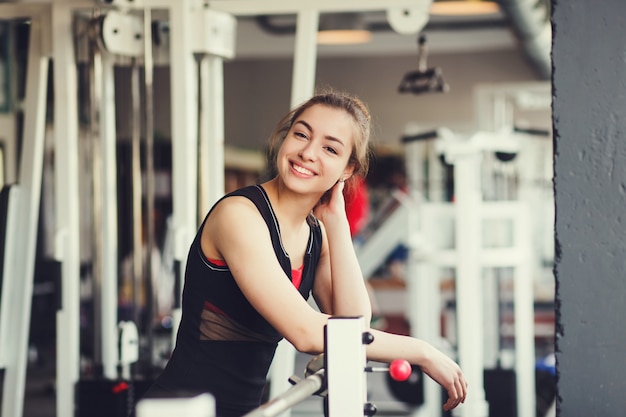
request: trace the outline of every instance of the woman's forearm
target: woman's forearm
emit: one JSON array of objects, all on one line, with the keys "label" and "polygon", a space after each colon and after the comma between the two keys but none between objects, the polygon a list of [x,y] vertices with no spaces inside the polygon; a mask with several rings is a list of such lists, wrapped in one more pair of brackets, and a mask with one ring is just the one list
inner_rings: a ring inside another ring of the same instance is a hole
[{"label": "woman's forearm", "polygon": [[332,279],[333,315],[356,316],[363,316],[368,324],[371,317],[371,303],[365,286],[364,280],[349,232],[348,222],[339,220],[330,225],[326,225],[328,237]]}]

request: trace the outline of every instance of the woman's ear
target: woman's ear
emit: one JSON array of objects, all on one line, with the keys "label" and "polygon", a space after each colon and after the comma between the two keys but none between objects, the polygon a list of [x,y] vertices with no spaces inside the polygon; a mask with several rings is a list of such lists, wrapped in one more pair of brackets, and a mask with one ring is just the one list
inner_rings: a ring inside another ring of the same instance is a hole
[{"label": "woman's ear", "polygon": [[352,165],[348,165],[344,171],[341,177],[340,176],[340,181],[344,182],[348,180],[354,173],[354,166]]}]

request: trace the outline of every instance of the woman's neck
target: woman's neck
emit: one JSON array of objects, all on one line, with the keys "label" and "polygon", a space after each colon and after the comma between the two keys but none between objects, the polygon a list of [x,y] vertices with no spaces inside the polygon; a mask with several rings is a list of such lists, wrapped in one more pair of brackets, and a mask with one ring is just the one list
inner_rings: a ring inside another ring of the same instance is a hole
[{"label": "woman's neck", "polygon": [[295,193],[287,188],[278,177],[276,177],[262,184],[261,184],[267,193],[273,208],[280,220],[294,226],[301,224],[311,212],[319,200],[320,196]]}]

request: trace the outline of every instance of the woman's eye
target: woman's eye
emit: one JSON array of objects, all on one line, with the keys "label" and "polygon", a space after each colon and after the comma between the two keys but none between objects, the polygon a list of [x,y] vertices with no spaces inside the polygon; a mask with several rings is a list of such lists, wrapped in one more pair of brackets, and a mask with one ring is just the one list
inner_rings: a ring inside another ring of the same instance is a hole
[{"label": "woman's eye", "polygon": [[307,135],[305,133],[299,132],[295,132],[295,136],[300,138],[307,139]]},{"label": "woman's eye", "polygon": [[336,155],[337,153],[336,149],[332,147],[326,147],[326,150],[331,153]]}]

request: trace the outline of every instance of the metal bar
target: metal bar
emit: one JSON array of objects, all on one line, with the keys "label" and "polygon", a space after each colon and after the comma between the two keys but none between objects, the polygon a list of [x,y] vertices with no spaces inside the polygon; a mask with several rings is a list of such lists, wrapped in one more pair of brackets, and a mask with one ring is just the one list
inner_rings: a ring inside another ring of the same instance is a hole
[{"label": "metal bar", "polygon": [[115,108],[114,67],[115,57],[110,54],[102,54],[102,89],[100,123],[102,166],[102,250],[101,277],[103,277],[101,298],[102,306],[102,357],[104,377],[113,380],[117,375],[118,353],[117,311],[118,299],[118,224],[117,207],[118,203],[117,188],[117,160]]},{"label": "metal bar", "polygon": [[155,296],[154,275],[157,271],[153,271],[153,251],[156,247],[155,226],[155,194],[154,143],[153,74],[154,70],[152,44],[152,16],[150,8],[145,8],[144,13],[144,83],[145,105],[145,159],[146,163],[145,176],[146,195],[145,240],[143,250],[147,251],[146,256],[145,275],[146,311],[147,315],[146,332],[147,345],[151,356],[154,343],[153,336],[153,319],[155,315]]},{"label": "metal bar", "polygon": [[142,196],[141,163],[140,159],[141,145],[141,122],[139,70],[136,59],[132,57],[131,74],[132,129],[131,138],[131,151],[132,207],[133,231],[132,236],[133,294],[133,317],[134,321],[141,330],[143,327],[140,318],[139,308],[141,304],[140,296],[142,289],[140,285],[144,277],[142,254],[142,234],[143,232],[141,202]]},{"label": "metal bar", "polygon": [[244,417],[275,417],[306,399],[321,389],[323,385],[324,377],[324,371],[323,369],[315,373],[300,381],[282,394],[278,396],[245,415]]},{"label": "metal bar", "polygon": [[[261,14],[282,14],[297,13],[298,11],[311,8],[311,2],[307,0],[266,0],[262,2],[255,0],[213,0],[210,4],[213,9],[230,13],[235,15],[246,16]],[[317,0],[314,5],[315,9],[324,12],[342,12],[357,11],[384,10],[390,8],[415,8],[417,0]],[[3,17],[6,9],[7,16],[18,17],[28,17],[31,10],[38,10],[42,6],[48,5],[54,2],[61,3],[61,1],[45,0],[29,0],[27,4],[7,5],[2,5]],[[137,2],[137,8],[143,7],[156,8],[167,8],[172,4],[171,0],[142,0]],[[94,7],[96,2],[92,0],[66,0],[66,3],[76,8]],[[103,1],[101,7],[107,7]]]},{"label": "metal bar", "polygon": [[[441,303],[440,278],[441,272],[435,264],[423,261],[419,256],[420,248],[409,244],[410,255],[407,264],[407,284],[408,316],[411,329],[411,336],[419,338],[436,346],[440,345],[441,326],[440,317]],[[409,189],[412,194],[410,201],[419,201],[421,196],[420,185],[424,183],[423,174],[423,162],[428,150],[424,143],[412,142],[406,148],[407,169],[413,172],[409,179]],[[439,222],[429,221],[423,216],[422,204],[415,204],[408,212],[408,242],[416,242],[410,237],[416,237],[423,241],[428,242],[436,241],[436,237],[441,231]],[[442,415],[442,394],[441,387],[430,378],[424,378],[424,403],[415,411],[415,417],[427,416],[434,417]]]},{"label": "metal bar", "polygon": [[294,14],[313,7],[320,12],[341,12],[358,11],[385,10],[391,8],[415,8],[417,0],[335,0],[318,0],[313,3],[307,0],[268,0],[261,2],[257,0],[214,0],[210,3],[212,8],[240,16],[248,16],[262,14]]},{"label": "metal bar", "polygon": [[[440,344],[441,324],[439,319],[441,298],[440,289],[440,271],[437,265],[420,258],[421,249],[418,244],[410,244],[417,241],[428,242],[437,242],[436,236],[441,233],[440,222],[428,221],[424,213],[426,190],[432,199],[439,201],[442,195],[435,188],[426,187],[427,182],[441,165],[438,160],[434,159],[430,140],[438,135],[433,131],[404,137],[407,178],[410,197],[405,200],[414,202],[407,211],[408,235],[406,239],[409,244],[409,256],[407,263],[407,300],[409,300],[407,314],[411,328],[411,335],[424,340],[436,346]],[[442,416],[442,396],[440,386],[430,378],[424,378],[424,402],[415,412],[415,417],[427,416],[432,417]],[[430,170],[426,176],[426,169]],[[434,160],[435,164],[430,163]]]},{"label": "metal bar", "polygon": [[483,378],[483,344],[482,329],[483,323],[481,266],[479,262],[479,256],[481,245],[480,220],[480,207],[482,200],[480,180],[480,152],[474,152],[456,158],[454,162],[455,196],[457,261],[456,266],[456,285],[458,344],[458,353],[460,364],[464,369],[467,380],[473,391],[460,411],[461,417],[488,417],[488,407],[485,397]]},{"label": "metal bar", "polygon": [[529,210],[522,210],[516,219],[515,226],[515,235],[516,245],[521,253],[521,258],[515,269],[514,294],[514,311],[515,351],[516,359],[515,363],[516,381],[517,417],[532,417],[536,414],[535,347],[534,312],[534,282],[533,265],[537,264],[536,259],[533,259],[532,243],[532,223]]},{"label": "metal bar", "polygon": [[92,263],[94,315],[93,320],[93,360],[97,364],[102,363],[102,340],[101,336],[102,324],[102,252],[102,205],[103,201],[102,190],[103,185],[102,170],[102,157],[101,153],[102,141],[100,135],[100,108],[102,93],[102,56],[96,45],[92,44],[92,54],[89,66],[90,112],[89,128],[90,127],[88,146],[90,152],[91,162],[92,190],[92,220],[91,225]]},{"label": "metal bar", "polygon": [[295,39],[294,60],[291,95],[291,107],[293,108],[313,95],[315,87],[315,79],[317,52],[317,48],[316,35],[318,30],[319,20],[319,12],[316,10],[305,10],[299,12],[297,18],[297,26]]},{"label": "metal bar", "polygon": [[223,102],[224,98],[223,81],[223,60],[219,57],[207,55],[202,55],[199,62],[200,97],[199,126],[199,200],[198,221],[205,215],[210,208],[225,193],[224,182],[224,109]]},{"label": "metal bar", "polygon": [[10,294],[12,298],[10,302],[16,317],[7,322],[7,333],[12,341],[7,357],[3,388],[2,417],[21,417],[23,412],[29,336],[35,259],[43,163],[47,84],[49,61],[48,52],[41,46],[49,26],[44,24],[44,18],[33,18],[31,22],[28,66],[26,80],[25,112],[22,156],[19,175],[19,192],[15,196],[17,201],[10,204],[7,216],[11,223],[7,222],[14,232],[11,239],[11,244],[6,245],[4,259],[10,261],[10,271],[5,270],[4,279],[6,284],[11,280]]},{"label": "metal bar", "polygon": [[80,212],[79,207],[78,130],[77,81],[73,34],[72,33],[74,4],[52,3],[52,28],[54,71],[54,123],[56,212],[57,228],[55,239],[55,258],[61,263],[62,285],[62,307],[57,313],[57,417],[72,417],[75,412],[75,387],[79,377],[79,367],[80,267],[79,226]]},{"label": "metal bar", "polygon": [[[185,260],[189,244],[192,240],[197,228],[197,154],[198,148],[197,125],[197,72],[191,48],[191,33],[189,32],[191,7],[188,0],[183,0],[170,5],[170,72],[172,103],[177,103],[172,108],[172,191],[173,211],[172,218],[174,233],[174,258],[178,267],[177,276],[184,277]],[[173,310],[172,346],[174,346],[181,314],[180,307]],[[182,281],[178,289],[177,300],[180,296],[183,285]]]}]

